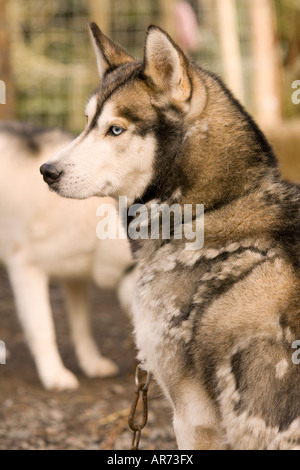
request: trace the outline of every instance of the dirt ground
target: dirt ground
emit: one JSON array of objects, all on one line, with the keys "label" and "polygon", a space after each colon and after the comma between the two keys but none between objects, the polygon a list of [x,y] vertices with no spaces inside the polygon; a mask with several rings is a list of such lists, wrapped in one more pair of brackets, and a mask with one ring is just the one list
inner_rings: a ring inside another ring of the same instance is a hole
[{"label": "dirt ground", "polygon": [[[12,294],[5,270],[0,267],[0,339],[5,341],[7,349],[7,363],[0,366],[0,450],[10,449],[48,449],[125,450],[130,449],[132,433],[128,428],[128,415],[135,388],[134,380],[135,358],[132,344],[130,322],[121,310],[113,293],[101,291],[91,286],[91,311],[94,334],[103,354],[117,362],[121,370],[120,376],[108,379],[89,379],[83,376],[77,364],[70,338],[66,314],[59,285],[55,284],[51,286],[51,295],[58,342],[65,365],[75,373],[80,381],[80,389],[70,392],[52,392],[44,390],[39,382],[33,361],[30,355],[17,319]],[[157,385],[153,383],[150,392],[148,424],[142,434],[140,449],[165,450],[177,449],[171,423],[171,412]]]}]

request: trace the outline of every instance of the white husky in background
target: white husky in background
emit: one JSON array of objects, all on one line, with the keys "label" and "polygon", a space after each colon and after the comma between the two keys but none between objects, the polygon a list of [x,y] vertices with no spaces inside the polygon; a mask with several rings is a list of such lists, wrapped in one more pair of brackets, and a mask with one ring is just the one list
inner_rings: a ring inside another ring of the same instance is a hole
[{"label": "white husky in background", "polygon": [[[120,281],[125,281],[124,273],[133,264],[127,240],[99,240],[96,235],[96,226],[99,219],[96,215],[96,209],[103,200],[94,198],[84,201],[65,200],[49,190],[41,178],[39,172],[39,166],[72,139],[69,135],[58,130],[38,129],[28,124],[12,123],[1,123],[0,131],[0,259],[7,267],[19,317],[25,333],[28,344],[34,358],[41,381],[46,388],[59,390],[76,388],[78,384],[77,378],[63,364],[57,347],[49,297],[48,284],[50,278],[57,278],[63,280],[70,321],[71,330],[76,352],[82,370],[90,377],[115,375],[118,371],[116,364],[101,355],[91,334],[88,316],[86,293],[86,281],[91,279],[99,286],[105,288],[120,287]],[[125,297],[131,294],[127,277],[124,302],[130,303]],[[106,198],[105,203],[113,201]]]}]

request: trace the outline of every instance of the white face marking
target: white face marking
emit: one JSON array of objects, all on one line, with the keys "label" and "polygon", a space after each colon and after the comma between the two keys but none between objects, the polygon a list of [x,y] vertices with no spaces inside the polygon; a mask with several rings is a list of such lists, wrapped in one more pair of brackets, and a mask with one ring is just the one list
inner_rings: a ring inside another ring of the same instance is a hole
[{"label": "white face marking", "polygon": [[[127,196],[129,205],[138,197],[142,195],[152,178],[152,170],[155,151],[155,140],[153,135],[142,137],[134,133],[135,125],[122,117],[116,115],[114,103],[112,99],[106,102],[98,119],[97,126],[88,132],[88,127],[94,116],[97,106],[97,98],[94,94],[87,105],[85,110],[88,117],[87,129],[80,136],[59,152],[48,163],[55,165],[63,172],[58,182],[53,185],[53,189],[58,192],[61,196],[80,199],[96,196]],[[124,130],[120,135],[115,136],[109,131],[112,126],[118,126]]]},{"label": "white face marking", "polygon": [[97,97],[95,94],[91,96],[91,97],[86,105],[85,110],[85,115],[87,118],[87,125],[89,125],[91,121],[93,116],[95,115],[97,107]]}]

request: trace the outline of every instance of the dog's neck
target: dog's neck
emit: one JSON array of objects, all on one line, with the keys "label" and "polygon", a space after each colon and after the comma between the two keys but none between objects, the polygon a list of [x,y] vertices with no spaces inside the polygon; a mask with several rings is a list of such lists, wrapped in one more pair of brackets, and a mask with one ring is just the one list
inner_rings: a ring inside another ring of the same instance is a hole
[{"label": "dog's neck", "polygon": [[[227,203],[214,207],[204,207],[204,249],[214,248],[219,249],[229,243],[245,240],[263,240],[268,238],[271,230],[275,231],[282,221],[283,213],[282,202],[278,196],[283,193],[281,186],[287,184],[281,180],[275,181],[267,176],[261,183],[259,192],[254,188]],[[179,187],[171,198],[162,202],[152,198],[145,206],[146,210],[142,223],[148,234],[148,238],[141,238],[133,239],[130,235],[128,236],[133,254],[136,259],[147,259],[156,251],[168,244],[183,248],[192,241],[184,236],[185,231],[184,208],[186,204],[192,206],[192,219],[187,221],[190,226],[190,233],[195,233],[199,228],[196,210],[196,204],[191,204],[191,199],[183,194]],[[170,208],[174,203],[182,209],[182,238],[178,239],[174,236],[174,230],[171,222],[170,239],[163,239],[161,224],[158,239],[151,239],[151,234],[153,221],[150,216],[151,207],[160,207],[163,203]],[[295,206],[294,210],[295,218],[299,218],[299,210],[295,196]],[[127,221],[127,227],[136,221],[136,217],[129,217]],[[295,191],[291,185],[290,192]]]},{"label": "dog's neck", "polygon": [[[243,109],[217,81],[208,75],[202,74],[203,83],[213,90],[208,98],[201,115],[197,114],[196,97],[191,106],[191,111],[183,121],[174,122],[174,127],[165,137],[155,159],[152,182],[136,202],[150,206],[154,203],[171,205],[175,203],[180,205],[183,213],[185,204],[192,205],[195,212],[197,204],[204,204],[204,247],[218,247],[227,243],[248,239],[265,238],[268,231],[275,230],[283,218],[290,224],[289,218],[299,218],[298,195],[291,195],[290,200],[295,199],[294,215],[287,216],[288,211],[280,200],[280,195],[294,190],[281,181],[276,160],[271,148],[259,129]],[[129,236],[130,243],[135,256],[139,258],[146,258],[166,244],[187,244],[184,237],[178,241],[172,234],[169,240],[147,238],[134,240]],[[151,232],[151,219],[144,222]],[[196,229],[196,219],[191,222],[192,229]],[[213,99],[214,95],[218,95],[218,100]],[[194,115],[192,111],[193,105],[196,110]]]}]

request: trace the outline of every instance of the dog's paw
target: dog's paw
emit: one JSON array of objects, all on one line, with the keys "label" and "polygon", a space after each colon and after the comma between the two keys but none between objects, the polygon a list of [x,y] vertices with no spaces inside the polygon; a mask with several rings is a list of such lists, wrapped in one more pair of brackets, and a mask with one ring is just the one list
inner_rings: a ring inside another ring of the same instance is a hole
[{"label": "dog's paw", "polygon": [[48,390],[58,391],[71,390],[78,388],[79,384],[77,379],[74,374],[64,367],[63,369],[59,370],[52,374],[43,374],[42,380],[43,386]]},{"label": "dog's paw", "polygon": [[103,357],[99,357],[92,360],[86,361],[85,360],[85,364],[81,364],[82,368],[84,372],[87,376],[92,378],[101,377],[108,377],[117,375],[119,373],[119,369],[117,365],[112,361]]}]

